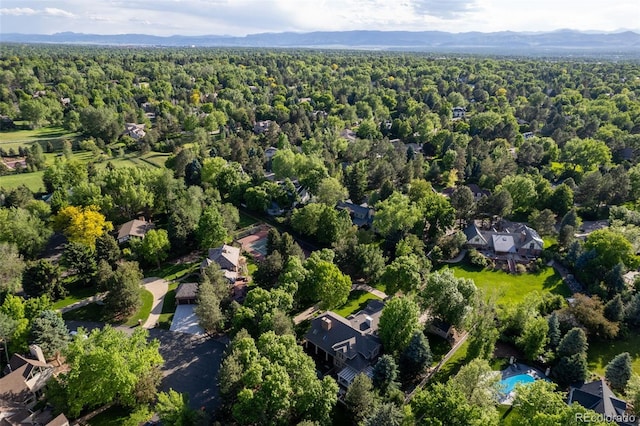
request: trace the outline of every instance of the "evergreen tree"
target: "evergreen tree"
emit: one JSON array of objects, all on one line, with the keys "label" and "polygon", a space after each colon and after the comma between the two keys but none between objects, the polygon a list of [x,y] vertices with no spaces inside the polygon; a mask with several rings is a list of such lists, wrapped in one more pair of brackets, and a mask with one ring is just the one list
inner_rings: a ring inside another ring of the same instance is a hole
[{"label": "evergreen tree", "polygon": [[24,271],[22,277],[22,286],[26,293],[33,296],[47,295],[50,299],[55,300],[63,298],[66,292],[60,279],[61,272],[58,266],[45,259],[41,259],[28,265]]},{"label": "evergreen tree", "polygon": [[209,279],[206,279],[199,285],[197,297],[197,304],[194,311],[198,318],[200,326],[209,334],[214,334],[222,330],[224,317],[220,308],[220,300],[215,291],[214,286]]},{"label": "evergreen tree", "polygon": [[405,350],[401,354],[399,360],[400,370],[404,379],[409,380],[413,379],[414,377],[423,373],[432,360],[432,355],[428,341],[424,334],[420,332],[414,334]]},{"label": "evergreen tree", "polygon": [[573,328],[563,337],[558,346],[557,352],[559,356],[569,356],[582,353],[585,353],[588,347],[586,336],[583,330],[580,328]]},{"label": "evergreen tree", "polygon": [[111,315],[115,318],[126,318],[138,309],[141,303],[141,294],[142,290],[140,284],[143,276],[136,262],[122,262],[118,267],[109,283],[109,292],[105,299],[105,306],[107,313]]},{"label": "evergreen tree", "polygon": [[566,386],[576,382],[584,381],[586,379],[588,372],[588,367],[586,353],[582,352],[567,356],[562,357],[554,369],[554,374],[558,382],[562,386]]},{"label": "evergreen tree", "polygon": [[65,349],[69,341],[69,332],[64,321],[59,313],[51,310],[46,310],[41,313],[39,317],[35,318],[32,323],[31,335],[33,342],[39,346],[47,359],[57,356]]},{"label": "evergreen tree", "polygon": [[398,375],[398,368],[396,363],[391,355],[382,355],[379,359],[374,367],[373,372],[372,383],[383,395],[396,388],[397,384],[396,380]]},{"label": "evergreen tree", "polygon": [[623,302],[620,294],[617,294],[615,297],[605,304],[604,311],[604,316],[609,320],[615,322],[619,322],[623,320],[625,316],[625,311]]},{"label": "evergreen tree", "polygon": [[363,420],[375,405],[376,401],[372,382],[370,378],[364,374],[361,373],[356,376],[354,380],[348,388],[345,397],[345,402],[354,420],[358,423]]},{"label": "evergreen tree", "polygon": [[605,377],[613,389],[624,390],[632,374],[632,362],[630,354],[627,352],[623,352],[611,360],[607,365],[605,369]]},{"label": "evergreen tree", "polygon": [[548,318],[548,324],[549,330],[548,335],[549,341],[549,345],[554,351],[558,346],[561,339],[561,333],[559,321],[556,312],[553,312]]}]

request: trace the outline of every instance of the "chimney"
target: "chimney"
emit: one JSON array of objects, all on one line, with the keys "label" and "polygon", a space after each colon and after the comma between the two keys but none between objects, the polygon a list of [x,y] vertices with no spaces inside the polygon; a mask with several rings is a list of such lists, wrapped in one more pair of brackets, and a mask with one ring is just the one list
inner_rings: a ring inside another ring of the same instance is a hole
[{"label": "chimney", "polygon": [[31,355],[35,357],[35,359],[36,359],[41,362],[46,363],[46,360],[43,354],[42,350],[39,346],[34,344],[35,345],[30,345],[29,348]]},{"label": "chimney", "polygon": [[331,329],[332,325],[332,321],[330,318],[326,317],[325,317],[321,319],[322,323],[322,329],[327,331]]},{"label": "chimney", "polygon": [[370,329],[372,326],[372,318],[366,314],[364,323],[365,323],[368,329]]}]

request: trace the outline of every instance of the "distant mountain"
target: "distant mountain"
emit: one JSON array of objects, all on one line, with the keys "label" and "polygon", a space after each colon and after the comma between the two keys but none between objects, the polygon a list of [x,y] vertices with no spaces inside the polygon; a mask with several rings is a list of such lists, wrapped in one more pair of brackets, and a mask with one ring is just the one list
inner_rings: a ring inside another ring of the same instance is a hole
[{"label": "distant mountain", "polygon": [[570,30],[561,30],[552,32],[529,33],[508,31],[489,33],[474,32],[454,33],[435,31],[414,32],[404,31],[347,31],[296,33],[291,32],[254,34],[241,37],[213,35],[193,36],[173,36],[165,37],[141,34],[102,35],[67,32],[46,35],[13,33],[0,35],[0,41],[19,43],[46,43],[145,46],[163,46],[228,47],[317,48],[340,48],[386,50],[441,51],[463,52],[490,51],[507,53],[548,52],[586,52],[614,54],[619,53],[635,53],[640,56],[640,34],[630,31],[611,33],[582,32]]}]

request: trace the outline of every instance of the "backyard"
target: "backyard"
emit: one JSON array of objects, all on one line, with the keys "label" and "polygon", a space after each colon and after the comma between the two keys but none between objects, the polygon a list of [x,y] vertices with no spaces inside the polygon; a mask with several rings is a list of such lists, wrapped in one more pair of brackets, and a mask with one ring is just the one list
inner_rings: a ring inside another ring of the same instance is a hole
[{"label": "backyard", "polygon": [[365,308],[369,301],[370,300],[380,300],[380,298],[366,291],[362,290],[355,290],[350,293],[346,303],[341,307],[334,312],[338,314],[345,318],[352,314],[356,313],[361,310]]},{"label": "backyard", "polygon": [[605,368],[608,363],[617,355],[623,352],[629,352],[633,360],[632,367],[635,373],[640,374],[640,332],[634,331],[629,331],[628,335],[624,340],[601,341],[600,340],[591,342],[588,351],[588,364],[589,370],[598,374],[604,377]]},{"label": "backyard", "polygon": [[548,292],[561,295],[568,298],[571,294],[569,289],[563,282],[561,277],[550,267],[545,267],[536,273],[510,274],[502,271],[484,270],[465,264],[448,267],[453,271],[455,276],[460,277],[473,279],[478,288],[484,290],[488,296],[496,296],[497,303],[501,305],[514,305],[522,302],[527,294],[536,291],[541,293]]},{"label": "backyard", "polygon": [[[67,321],[71,320],[78,321],[105,322],[106,320],[103,305],[96,303],[91,303],[80,308],[69,311],[63,314],[63,318]],[[137,312],[132,315],[125,321],[116,324],[130,327],[137,326],[140,320],[143,324],[148,317],[152,309],[154,299],[153,294],[146,290],[143,290],[141,296],[142,303]]]}]

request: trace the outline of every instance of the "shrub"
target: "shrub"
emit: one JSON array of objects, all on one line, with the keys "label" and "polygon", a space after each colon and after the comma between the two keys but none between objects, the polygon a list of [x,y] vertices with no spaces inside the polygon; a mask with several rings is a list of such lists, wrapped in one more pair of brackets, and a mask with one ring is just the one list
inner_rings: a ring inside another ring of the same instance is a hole
[{"label": "shrub", "polygon": [[489,260],[483,255],[476,250],[474,249],[470,249],[467,254],[468,260],[471,265],[482,268],[482,269],[486,268],[489,264]]}]

